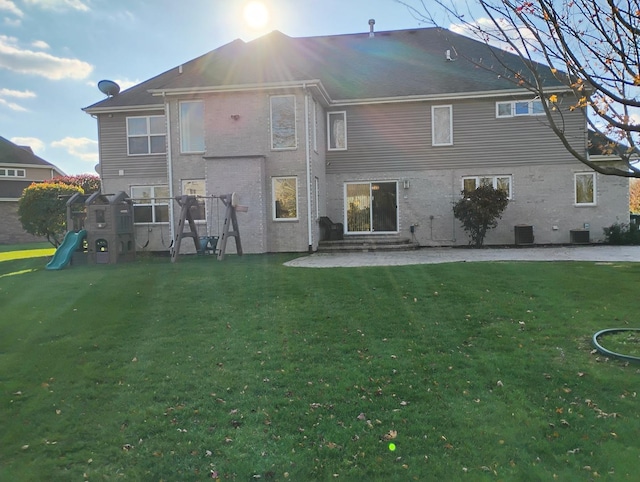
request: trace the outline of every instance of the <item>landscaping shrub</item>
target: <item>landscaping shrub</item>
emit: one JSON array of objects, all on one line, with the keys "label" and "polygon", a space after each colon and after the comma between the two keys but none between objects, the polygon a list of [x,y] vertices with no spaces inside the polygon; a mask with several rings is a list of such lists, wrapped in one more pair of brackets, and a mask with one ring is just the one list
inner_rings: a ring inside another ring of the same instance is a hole
[{"label": "landscaping shrub", "polygon": [[637,224],[615,223],[609,227],[604,228],[605,240],[606,244],[619,245],[640,245],[640,228]]}]

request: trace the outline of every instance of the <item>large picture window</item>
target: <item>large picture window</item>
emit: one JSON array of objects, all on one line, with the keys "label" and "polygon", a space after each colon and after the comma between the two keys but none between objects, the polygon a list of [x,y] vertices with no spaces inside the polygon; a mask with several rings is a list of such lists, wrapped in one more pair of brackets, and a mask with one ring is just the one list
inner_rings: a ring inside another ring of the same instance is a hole
[{"label": "large picture window", "polygon": [[462,191],[466,192],[470,192],[474,190],[479,186],[484,185],[488,185],[497,190],[502,190],[507,193],[508,199],[512,199],[512,180],[510,175],[498,175],[496,176],[467,176],[462,178]]},{"label": "large picture window", "polygon": [[574,175],[575,193],[574,201],[576,205],[583,206],[596,205],[596,177],[594,172],[588,172],[586,173],[577,173]]},{"label": "large picture window", "polygon": [[162,154],[166,152],[166,125],[164,116],[143,116],[141,117],[129,117],[126,119],[127,127],[128,149],[128,155],[134,155]]},{"label": "large picture window", "polygon": [[297,148],[296,122],[296,107],[295,96],[291,95],[285,95],[283,96],[274,96],[270,98],[271,138],[272,149],[293,149]]},{"label": "large picture window", "polygon": [[453,144],[453,136],[452,105],[447,105],[445,106],[432,106],[432,145],[437,146],[445,146]]},{"label": "large picture window", "polygon": [[133,201],[134,213],[134,223],[169,223],[169,217],[168,209],[169,201],[169,188],[165,185],[159,186],[131,186],[131,196]]},{"label": "large picture window", "polygon": [[328,150],[347,150],[347,131],[346,112],[330,112],[327,114],[328,136]]},{"label": "large picture window", "polygon": [[194,152],[205,152],[204,127],[204,101],[186,101],[180,103],[180,126],[181,152],[185,153]]},{"label": "large picture window", "polygon": [[296,220],[298,216],[297,181],[297,177],[278,177],[272,179],[273,214],[274,220]]}]

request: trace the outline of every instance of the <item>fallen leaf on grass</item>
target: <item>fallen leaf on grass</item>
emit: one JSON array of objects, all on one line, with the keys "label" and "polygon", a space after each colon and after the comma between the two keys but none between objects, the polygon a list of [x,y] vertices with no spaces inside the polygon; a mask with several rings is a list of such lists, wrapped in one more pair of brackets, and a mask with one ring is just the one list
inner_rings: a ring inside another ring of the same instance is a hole
[{"label": "fallen leaf on grass", "polygon": [[391,430],[382,436],[383,440],[387,441],[395,439],[397,436],[397,431],[395,430]]}]

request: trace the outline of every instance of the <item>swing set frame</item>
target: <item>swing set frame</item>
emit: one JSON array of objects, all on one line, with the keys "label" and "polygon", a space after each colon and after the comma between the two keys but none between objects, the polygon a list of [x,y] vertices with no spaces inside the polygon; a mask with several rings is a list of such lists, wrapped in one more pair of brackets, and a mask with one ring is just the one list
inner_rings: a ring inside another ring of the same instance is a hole
[{"label": "swing set frame", "polygon": [[217,260],[223,261],[229,237],[235,237],[236,251],[240,257],[243,253],[236,212],[248,212],[248,207],[238,205],[236,193],[227,194],[207,196],[181,195],[174,198],[181,208],[174,239],[171,248],[171,263],[177,262],[183,238],[192,238],[197,252],[204,253],[214,237],[209,236],[205,237],[206,243],[202,245],[195,221],[191,213],[191,208],[197,205],[200,199],[217,199],[223,202],[226,209],[222,231],[218,237],[216,245],[211,247],[217,254]]}]

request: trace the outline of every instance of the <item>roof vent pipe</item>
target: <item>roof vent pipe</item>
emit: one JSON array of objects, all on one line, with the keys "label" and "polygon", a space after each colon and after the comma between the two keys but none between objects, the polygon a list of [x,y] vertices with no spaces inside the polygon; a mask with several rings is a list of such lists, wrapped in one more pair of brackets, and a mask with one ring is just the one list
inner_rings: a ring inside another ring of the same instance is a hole
[{"label": "roof vent pipe", "polygon": [[374,31],[375,19],[370,19],[368,22],[368,23],[370,27],[369,37],[371,38],[375,36]]}]

